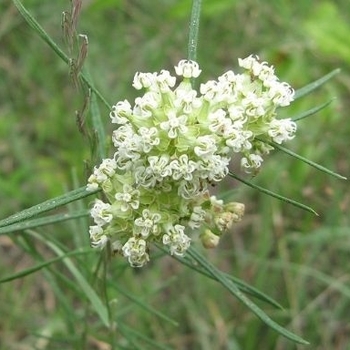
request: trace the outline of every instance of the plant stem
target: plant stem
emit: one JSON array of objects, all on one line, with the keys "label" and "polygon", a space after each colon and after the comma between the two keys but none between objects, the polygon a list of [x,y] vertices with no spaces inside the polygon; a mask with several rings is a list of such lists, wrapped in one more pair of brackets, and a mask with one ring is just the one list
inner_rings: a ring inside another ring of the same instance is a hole
[{"label": "plant stem", "polygon": [[196,61],[197,52],[198,36],[200,18],[201,6],[201,0],[193,0],[192,2],[191,19],[190,17],[189,31],[188,52],[188,59],[191,60]]}]

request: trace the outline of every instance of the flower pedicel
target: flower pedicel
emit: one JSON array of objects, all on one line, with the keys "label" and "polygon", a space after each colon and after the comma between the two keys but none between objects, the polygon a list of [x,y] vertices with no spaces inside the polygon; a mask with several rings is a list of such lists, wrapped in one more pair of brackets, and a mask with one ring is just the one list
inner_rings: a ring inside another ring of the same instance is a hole
[{"label": "flower pedicel", "polygon": [[96,199],[90,212],[95,224],[89,228],[92,247],[103,248],[109,241],[114,252],[122,254],[132,266],[141,267],[149,261],[149,244],[156,241],[167,247],[170,253],[182,256],[190,246],[191,239],[188,234],[193,230],[200,229],[202,233],[200,237],[204,246],[209,248],[217,246],[221,234],[242,218],[244,211],[244,204],[232,202],[226,204],[209,193],[209,185],[221,181],[228,173],[231,159],[239,153],[241,167],[248,173],[255,171],[262,165],[264,155],[274,148],[259,140],[281,143],[294,137],[297,125],[290,119],[277,119],[276,108],[288,106],[293,99],[294,91],[287,83],[280,82],[274,73],[274,69],[265,62],[261,62],[255,56],[237,60],[244,73],[226,72],[217,79],[201,84],[199,93],[191,87],[191,79],[199,77],[201,70],[195,61],[181,60],[174,70],[183,79],[176,87],[176,78],[165,70],[155,73],[136,73],[133,83],[135,89],[145,91],[144,96],[136,98],[133,107],[126,99],[114,105],[110,114],[112,122],[119,126],[113,131],[112,140],[116,150],[112,159],[103,160],[88,179],[87,190],[102,189],[109,203]]}]

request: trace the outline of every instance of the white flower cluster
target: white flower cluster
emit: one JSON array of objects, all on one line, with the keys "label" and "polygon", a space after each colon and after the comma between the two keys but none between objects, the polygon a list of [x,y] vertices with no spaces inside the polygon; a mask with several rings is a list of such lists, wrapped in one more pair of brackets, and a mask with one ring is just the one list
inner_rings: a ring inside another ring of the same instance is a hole
[{"label": "white flower cluster", "polygon": [[164,69],[158,73],[136,73],[132,86],[137,90],[145,89],[144,96],[136,98],[133,107],[126,99],[115,104],[110,114],[112,122],[118,125],[111,138],[116,149],[113,158],[103,160],[88,179],[88,190],[103,189],[109,204],[97,199],[90,213],[96,224],[90,227],[91,246],[102,247],[109,242],[114,252],[122,254],[132,266],[142,266],[149,261],[149,242],[157,242],[167,246],[171,254],[183,255],[190,245],[190,239],[185,230],[203,228],[202,243],[207,247],[216,246],[220,235],[234,223],[240,220],[244,211],[244,205],[239,203],[224,203],[209,194],[208,185],[222,180],[229,172],[228,166],[233,155],[241,154],[241,167],[248,173],[260,167],[263,157],[273,148],[260,140],[281,143],[294,137],[297,125],[289,119],[276,119],[276,108],[286,106],[292,101],[294,92],[288,84],[280,82],[274,73],[274,68],[252,56],[238,60],[244,72],[236,75],[233,71],[228,71],[216,80],[211,80],[200,86],[200,94],[192,88],[191,79],[199,77],[201,70],[195,61],[182,60],[175,68],[175,73],[183,79],[176,87],[176,78]]}]

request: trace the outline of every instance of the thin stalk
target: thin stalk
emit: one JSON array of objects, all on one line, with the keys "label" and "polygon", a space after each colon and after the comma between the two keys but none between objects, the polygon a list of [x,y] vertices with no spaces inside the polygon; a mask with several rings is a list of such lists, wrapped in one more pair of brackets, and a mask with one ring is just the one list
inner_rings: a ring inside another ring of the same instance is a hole
[{"label": "thin stalk", "polygon": [[188,59],[191,60],[196,61],[197,57],[197,53],[198,37],[200,19],[201,7],[201,0],[193,0],[192,2],[191,19],[190,17],[189,31],[188,52]]}]

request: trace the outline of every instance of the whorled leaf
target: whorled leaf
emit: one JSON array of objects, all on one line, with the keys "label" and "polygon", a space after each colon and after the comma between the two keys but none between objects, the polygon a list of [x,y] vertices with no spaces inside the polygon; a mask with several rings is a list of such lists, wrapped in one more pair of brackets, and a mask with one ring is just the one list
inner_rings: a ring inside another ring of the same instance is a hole
[{"label": "whorled leaf", "polygon": [[34,206],[24,210],[0,221],[0,227],[4,227],[10,225],[29,219],[33,217],[64,205],[77,200],[84,198],[98,192],[99,191],[86,191],[86,185],[75,190],[69,192],[62,195],[46,201]]},{"label": "whorled leaf", "polygon": [[267,189],[252,183],[252,182],[248,181],[237,175],[231,172],[230,171],[229,176],[245,184],[246,185],[259,191],[270,196],[285,202],[295,206],[299,208],[310,212],[318,216],[317,212],[310,207],[284,196],[278,194]]},{"label": "whorled leaf", "polygon": [[258,317],[266,324],[273,329],[283,336],[297,343],[306,345],[310,343],[305,340],[284,328],[271,319],[268,315],[255,304],[243,293],[239,289],[234,283],[230,280],[219,270],[206,259],[198,253],[195,249],[190,247],[188,253],[192,259],[198,263],[202,267],[210,274],[223,286],[232,294],[246,306]]},{"label": "whorled leaf", "polygon": [[334,76],[340,72],[340,69],[338,68],[329,73],[313,82],[297,90],[296,90],[294,98],[295,100],[304,96],[312,92],[324,84],[329,80],[333,78]]}]

